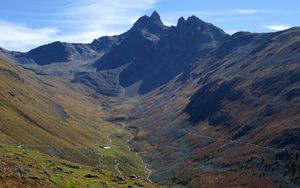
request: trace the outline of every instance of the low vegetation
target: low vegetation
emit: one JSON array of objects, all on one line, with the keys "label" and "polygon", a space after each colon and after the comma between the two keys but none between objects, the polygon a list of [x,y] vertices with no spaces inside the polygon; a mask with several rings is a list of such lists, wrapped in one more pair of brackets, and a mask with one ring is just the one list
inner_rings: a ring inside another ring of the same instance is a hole
[{"label": "low vegetation", "polygon": [[136,177],[124,174],[119,174],[113,171],[102,170],[99,166],[91,167],[57,158],[32,150],[21,147],[17,147],[1,145],[0,148],[0,166],[1,170],[0,177],[0,187],[64,187],[68,188],[81,187],[91,188],[96,187],[158,187],[145,180],[136,178]]}]

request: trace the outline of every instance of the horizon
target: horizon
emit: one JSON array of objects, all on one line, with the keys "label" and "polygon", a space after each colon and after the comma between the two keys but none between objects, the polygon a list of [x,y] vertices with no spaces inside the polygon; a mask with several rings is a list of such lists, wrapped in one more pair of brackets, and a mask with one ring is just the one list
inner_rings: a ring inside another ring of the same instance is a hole
[{"label": "horizon", "polygon": [[193,0],[187,4],[179,1],[161,0],[130,0],[130,2],[122,0],[116,0],[112,1],[104,0],[74,0],[76,1],[67,0],[56,2],[48,0],[41,2],[36,2],[32,0],[17,3],[13,0],[9,2],[5,2],[0,10],[0,47],[8,50],[26,52],[37,47],[57,41],[72,43],[90,43],[95,39],[100,37],[118,35],[129,30],[136,21],[136,20],[144,15],[150,15],[153,11],[157,11],[160,15],[163,23],[167,26],[174,26],[180,17],[186,18],[193,15],[206,22],[211,23],[223,30],[227,33],[232,34],[241,31],[262,33],[279,31],[300,25],[299,21],[296,18],[300,13],[298,9],[300,2],[296,2],[288,3],[275,0],[271,3],[255,0],[250,3],[241,1],[231,2],[212,0],[210,3]]}]

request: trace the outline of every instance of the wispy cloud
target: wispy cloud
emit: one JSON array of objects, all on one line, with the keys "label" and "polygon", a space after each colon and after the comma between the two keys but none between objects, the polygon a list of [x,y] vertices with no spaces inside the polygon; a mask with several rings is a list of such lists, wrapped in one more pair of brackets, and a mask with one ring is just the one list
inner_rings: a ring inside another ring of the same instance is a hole
[{"label": "wispy cloud", "polygon": [[283,24],[271,23],[273,24],[263,26],[263,28],[269,29],[270,30],[279,31],[289,29],[291,26],[287,24]]},{"label": "wispy cloud", "polygon": [[261,9],[233,9],[232,12],[234,14],[251,14],[266,13],[270,13],[277,12],[273,10]]},{"label": "wispy cloud", "polygon": [[[107,0],[75,0],[73,3],[65,7],[63,12],[61,12],[57,15],[57,19],[53,21],[64,22],[65,27],[77,28],[81,33],[90,35],[90,33],[98,32],[98,37],[105,35],[117,34],[126,30],[135,22],[137,18],[146,13],[146,11],[155,7],[160,0],[113,0],[115,1]],[[86,41],[78,41],[81,42],[88,42]]]},{"label": "wispy cloud", "polygon": [[55,25],[55,28],[33,28],[24,24],[22,24],[6,21],[0,21],[0,46],[10,50],[26,51],[34,47],[57,40],[68,42],[91,42],[92,40],[101,36],[118,34],[125,31],[135,22],[138,17],[144,14],[149,10],[155,7],[160,0],[113,0],[115,1],[107,0],[75,0],[63,7],[61,12],[55,12],[49,20],[42,20],[46,23],[52,23],[48,25]]},{"label": "wispy cloud", "polygon": [[73,24],[77,22],[80,24],[85,23],[87,27],[93,26],[102,26],[106,24],[117,24],[119,25],[131,23],[133,18],[135,18],[147,10],[154,7],[154,6],[159,0],[113,0],[115,1],[108,0],[78,0],[73,3],[65,7],[64,11],[57,15],[63,20],[72,20]]},{"label": "wispy cloud", "polygon": [[276,10],[262,9],[226,9],[222,10],[212,10],[214,11],[206,10],[195,11],[191,10],[183,11],[178,11],[170,12],[163,14],[164,21],[168,24],[175,24],[178,16],[182,16],[186,17],[192,15],[198,16],[198,17],[206,19],[220,20],[231,21],[238,18],[237,16],[243,16],[259,14],[267,14],[276,13],[280,14],[281,13],[285,13],[285,11]]},{"label": "wispy cloud", "polygon": [[0,46],[12,50],[16,50],[25,51],[32,47],[47,43],[55,38],[59,32],[59,30],[55,28],[42,28],[34,29],[36,28],[31,28],[23,24],[18,24],[0,20]]}]

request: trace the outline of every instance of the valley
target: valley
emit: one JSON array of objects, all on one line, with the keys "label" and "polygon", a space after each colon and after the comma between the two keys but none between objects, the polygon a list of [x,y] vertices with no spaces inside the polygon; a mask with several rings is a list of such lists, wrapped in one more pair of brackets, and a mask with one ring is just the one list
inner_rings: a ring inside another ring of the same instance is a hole
[{"label": "valley", "polygon": [[[105,112],[101,110],[101,105],[92,97],[78,93],[76,87],[51,79],[40,78],[31,73],[16,67],[5,59],[1,59],[1,128],[0,137],[1,163],[0,186],[17,187],[38,187],[42,186],[51,187],[95,187],[99,185],[106,187],[116,186],[121,187],[144,185],[151,187],[158,187],[147,180],[148,172],[139,156],[128,148],[127,143],[131,137],[129,132],[122,129],[117,125],[105,120]],[[67,163],[75,164],[75,166],[83,166],[82,169],[67,167],[63,165]],[[12,84],[9,80],[15,80]],[[109,149],[105,149],[108,145]]]},{"label": "valley", "polygon": [[56,42],[41,46],[26,52],[14,52],[1,49],[0,54],[0,151],[0,186],[20,187],[184,187],[299,187],[300,183],[300,91],[300,27],[294,27],[280,32],[264,33],[236,32],[230,36],[221,29],[194,16],[179,18],[176,26],[165,26],[155,10],[150,17],[146,15],[138,19],[131,29],[120,35],[99,38],[88,44],[79,44]]}]

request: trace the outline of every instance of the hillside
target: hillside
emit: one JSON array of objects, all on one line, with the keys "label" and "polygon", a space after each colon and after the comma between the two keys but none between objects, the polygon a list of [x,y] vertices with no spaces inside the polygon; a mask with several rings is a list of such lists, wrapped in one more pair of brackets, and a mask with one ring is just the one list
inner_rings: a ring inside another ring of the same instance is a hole
[{"label": "hillside", "polygon": [[[131,108],[132,114],[128,119],[131,128],[139,129],[137,136],[132,142],[137,150],[143,153],[145,160],[152,164],[154,169],[160,169],[152,173],[151,179],[165,184],[198,187],[224,186],[229,187],[240,186],[297,187],[299,183],[299,127],[299,105],[300,97],[299,93],[300,69],[299,62],[300,32],[299,28],[293,28],[282,32],[266,34],[238,33],[230,37],[218,48],[199,60],[188,70],[163,87],[145,96]],[[129,109],[120,109],[121,114]]]},{"label": "hillside", "polygon": [[[33,74],[23,70],[8,62],[6,58],[1,58],[0,62],[0,84],[1,88],[0,93],[0,135],[1,163],[0,186],[9,185],[16,187],[25,179],[28,185],[52,187],[58,183],[61,187],[68,187],[68,183],[72,181],[90,182],[96,186],[101,181],[107,184],[112,184],[114,175],[124,179],[122,184],[126,185],[124,177],[135,174],[140,179],[146,179],[148,173],[139,157],[133,152],[129,150],[126,144],[130,137],[129,133],[122,130],[116,125],[105,121],[105,113],[101,110],[101,106],[90,96],[81,94],[76,91],[76,86],[71,86],[61,80],[59,82],[53,79],[40,78]],[[53,180],[52,175],[55,171],[40,172],[43,168],[47,168],[47,161],[52,161],[58,167],[63,163],[77,162],[77,165],[88,165],[79,174],[65,181]],[[100,176],[99,172],[91,170],[97,167],[101,171],[107,172],[104,179],[98,178],[98,183],[93,182],[95,178],[86,178],[83,176],[92,173],[97,176]],[[132,180],[125,180],[132,183],[147,184],[151,185],[144,180]],[[101,149],[104,146],[112,147],[109,150]],[[50,175],[46,182],[40,179]],[[37,175],[40,178],[30,178]],[[44,154],[35,153],[38,151]],[[22,172],[17,171],[21,168]],[[31,167],[28,170],[29,163]]]}]

